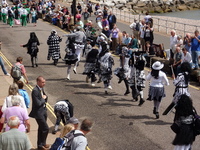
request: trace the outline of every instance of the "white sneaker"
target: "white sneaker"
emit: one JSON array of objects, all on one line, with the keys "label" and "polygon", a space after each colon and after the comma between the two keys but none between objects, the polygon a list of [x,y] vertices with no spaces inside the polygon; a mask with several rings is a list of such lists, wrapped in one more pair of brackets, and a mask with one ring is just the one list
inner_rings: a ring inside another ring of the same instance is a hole
[{"label": "white sneaker", "polygon": [[110,84],[107,88],[111,90],[112,90],[112,88]]},{"label": "white sneaker", "polygon": [[86,83],[90,82],[89,81],[89,77],[87,75],[86,77]]},{"label": "white sneaker", "polygon": [[6,76],[10,76],[9,72],[8,74],[7,72]]},{"label": "white sneaker", "polygon": [[95,85],[95,83],[92,83],[91,86],[94,87]]},{"label": "white sneaker", "polygon": [[70,75],[67,75],[67,80],[70,80]]}]

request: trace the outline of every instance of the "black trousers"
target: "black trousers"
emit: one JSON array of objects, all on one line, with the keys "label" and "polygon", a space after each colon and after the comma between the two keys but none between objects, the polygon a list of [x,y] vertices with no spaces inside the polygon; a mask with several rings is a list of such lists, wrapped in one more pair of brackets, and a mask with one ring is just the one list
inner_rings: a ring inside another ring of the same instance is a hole
[{"label": "black trousers", "polygon": [[49,130],[49,129],[48,125],[46,121],[47,121],[47,114],[46,114],[40,119],[36,119],[36,121],[38,125],[38,129],[37,144],[38,148],[40,148],[45,145],[46,145],[46,141]]}]

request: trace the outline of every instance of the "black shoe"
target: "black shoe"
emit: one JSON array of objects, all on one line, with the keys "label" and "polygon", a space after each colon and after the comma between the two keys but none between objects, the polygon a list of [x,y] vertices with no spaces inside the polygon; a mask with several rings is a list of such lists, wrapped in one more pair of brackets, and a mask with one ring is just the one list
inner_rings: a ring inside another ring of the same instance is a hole
[{"label": "black shoe", "polygon": [[156,107],[154,107],[153,112],[153,114],[156,114]]},{"label": "black shoe", "polygon": [[102,82],[100,78],[97,83],[101,83]]},{"label": "black shoe", "polygon": [[156,114],[156,119],[159,119],[159,113],[157,111],[156,113],[155,116]]},{"label": "black shoe", "polygon": [[38,66],[38,64],[34,64],[36,65],[37,68]]},{"label": "black shoe", "polygon": [[128,91],[127,90],[124,94],[125,95],[127,95],[131,92]]},{"label": "black shoe", "polygon": [[105,94],[108,95],[108,93],[109,92],[105,91]]},{"label": "black shoe", "polygon": [[142,106],[142,105],[145,101],[142,99],[141,98],[139,103],[138,106]]},{"label": "black shoe", "polygon": [[[122,81],[121,78],[118,82],[119,85]],[[130,92],[129,91],[129,93],[130,93]]]},{"label": "black shoe", "polygon": [[34,65],[31,66],[34,68]]},{"label": "black shoe", "polygon": [[56,134],[57,132],[57,130],[53,130],[52,133],[52,134]]}]

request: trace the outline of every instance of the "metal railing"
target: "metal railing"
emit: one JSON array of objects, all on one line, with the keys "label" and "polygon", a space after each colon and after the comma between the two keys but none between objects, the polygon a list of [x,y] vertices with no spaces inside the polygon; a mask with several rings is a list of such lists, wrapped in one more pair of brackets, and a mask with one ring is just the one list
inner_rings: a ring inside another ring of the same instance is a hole
[{"label": "metal railing", "polygon": [[[171,30],[176,30],[176,33],[179,35],[185,36],[186,33],[190,33],[193,34],[196,29],[200,28],[200,25],[195,25],[182,22],[179,22],[167,19],[163,19],[158,17],[153,16],[153,27],[155,31],[164,33],[169,34]],[[133,15],[132,12],[128,11],[121,10],[114,8],[112,8],[112,12],[115,14],[118,19],[124,22],[131,23],[136,19],[139,20],[144,19],[145,15],[137,14],[139,15]]]}]

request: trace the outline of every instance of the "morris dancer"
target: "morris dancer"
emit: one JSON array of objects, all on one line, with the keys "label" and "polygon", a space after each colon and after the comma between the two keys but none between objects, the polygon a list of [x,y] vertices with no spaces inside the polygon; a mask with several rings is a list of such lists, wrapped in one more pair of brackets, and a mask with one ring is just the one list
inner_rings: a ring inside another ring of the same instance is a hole
[{"label": "morris dancer", "polygon": [[129,66],[129,62],[130,56],[128,52],[129,52],[128,48],[126,47],[122,47],[122,54],[120,54],[120,67],[115,69],[114,73],[118,78],[119,76],[119,80],[118,83],[121,83],[122,79],[124,81],[126,88],[126,93],[125,91],[124,95],[128,95],[130,93],[128,81],[128,78],[130,78],[130,74],[131,70]]},{"label": "morris dancer", "polygon": [[146,76],[146,80],[150,81],[151,80],[152,80],[150,84],[149,91],[149,96],[147,100],[153,100],[154,102],[153,114],[155,114],[157,120],[159,117],[159,110],[162,99],[162,98],[166,96],[165,93],[164,89],[164,85],[169,85],[169,82],[167,77],[165,73],[162,71],[161,70],[164,66],[165,65],[158,61],[156,61],[152,66],[152,71]]},{"label": "morris dancer", "polygon": [[100,40],[101,41],[103,42],[100,42],[101,52],[99,53],[98,60],[100,71],[101,80],[105,83],[104,84],[105,94],[108,94],[107,90],[110,89],[112,89],[110,82],[110,81],[112,77],[112,67],[114,64],[114,59],[112,57],[110,51],[109,53],[109,48],[108,44],[104,41],[102,40],[105,40],[101,35]]},{"label": "morris dancer", "polygon": [[81,54],[82,50],[83,51],[85,44],[84,44],[86,40],[86,37],[83,31],[81,31],[81,27],[79,26],[77,26],[76,31],[75,33],[67,34],[68,35],[63,35],[63,36],[75,38],[74,47],[75,45],[75,53],[76,53],[78,57],[78,61],[76,62],[73,70],[76,75],[77,71],[76,69],[80,60]]},{"label": "morris dancer", "polygon": [[145,74],[144,69],[146,62],[145,58],[140,53],[136,60],[135,55],[136,54],[132,53],[132,56],[130,60],[131,71],[131,75],[129,76],[131,76],[129,80],[129,83],[132,90],[132,94],[133,100],[138,101],[138,96],[140,96],[140,100],[138,105],[140,106],[145,102],[144,99],[143,92],[143,88],[145,88]]},{"label": "morris dancer", "polygon": [[87,43],[85,51],[86,61],[85,65],[84,66],[85,68],[83,74],[84,74],[88,75],[86,76],[86,80],[87,84],[89,81],[88,81],[91,77],[91,85],[94,86],[95,86],[96,76],[95,78],[95,73],[97,58],[99,52],[98,49],[93,49],[93,47],[89,44],[91,43],[91,39],[87,39]]}]

